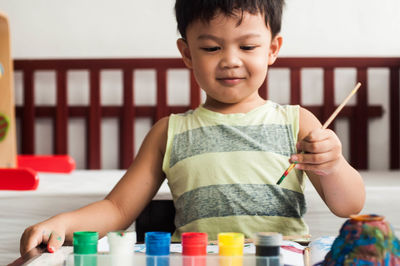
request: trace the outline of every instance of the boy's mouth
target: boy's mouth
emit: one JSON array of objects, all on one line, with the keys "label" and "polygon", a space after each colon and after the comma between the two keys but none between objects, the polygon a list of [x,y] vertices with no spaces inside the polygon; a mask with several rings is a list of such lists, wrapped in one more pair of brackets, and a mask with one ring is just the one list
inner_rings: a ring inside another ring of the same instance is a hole
[{"label": "boy's mouth", "polygon": [[239,83],[245,79],[246,78],[236,77],[225,77],[221,78],[217,78],[217,82],[218,81],[223,84],[226,85],[231,86],[239,84]]}]

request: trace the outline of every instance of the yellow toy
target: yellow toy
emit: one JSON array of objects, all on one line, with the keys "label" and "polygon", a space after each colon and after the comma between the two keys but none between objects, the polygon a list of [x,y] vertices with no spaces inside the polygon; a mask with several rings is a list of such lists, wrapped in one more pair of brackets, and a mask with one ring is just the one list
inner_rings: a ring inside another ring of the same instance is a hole
[{"label": "yellow toy", "polygon": [[1,13],[0,14],[0,168],[15,168],[16,166],[17,153],[16,146],[15,111],[14,104],[13,81],[13,67],[10,52],[10,43],[9,26],[7,16]]}]

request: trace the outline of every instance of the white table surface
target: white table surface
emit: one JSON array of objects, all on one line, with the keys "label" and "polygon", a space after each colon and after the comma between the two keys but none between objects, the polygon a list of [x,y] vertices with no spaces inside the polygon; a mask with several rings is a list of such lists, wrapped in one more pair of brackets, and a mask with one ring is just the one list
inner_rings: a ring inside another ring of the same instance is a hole
[{"label": "white table surface", "polygon": [[[40,181],[38,189],[34,191],[0,191],[0,266],[11,262],[19,257],[19,240],[22,233],[25,228],[59,213],[76,209],[97,200],[103,199],[124,174],[124,170],[77,170],[70,174],[51,174],[43,173],[39,174]],[[397,236],[400,236],[400,171],[387,171],[377,172],[367,171],[361,173],[366,184],[367,198],[365,206],[362,213],[372,213],[384,215],[394,228]],[[331,214],[312,186],[308,183],[305,191],[308,210],[305,219],[309,225],[311,234],[313,238],[325,235],[331,235],[336,236],[345,219],[339,218]],[[154,199],[172,199],[168,186],[165,181]]]}]

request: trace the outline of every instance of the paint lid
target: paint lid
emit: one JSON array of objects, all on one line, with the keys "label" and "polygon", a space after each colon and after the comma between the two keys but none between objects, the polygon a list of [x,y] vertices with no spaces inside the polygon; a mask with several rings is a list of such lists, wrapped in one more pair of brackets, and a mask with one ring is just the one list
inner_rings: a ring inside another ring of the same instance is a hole
[{"label": "paint lid", "polygon": [[244,236],[242,233],[227,232],[229,233],[219,233],[218,235],[219,255],[226,256],[243,256]]},{"label": "paint lid", "polygon": [[75,254],[96,254],[97,252],[98,232],[88,231],[79,231],[73,233],[73,244],[74,248],[73,249]]},{"label": "paint lid", "polygon": [[149,255],[169,255],[170,253],[170,249],[171,233],[167,232],[146,232],[145,234],[146,254]]},{"label": "paint lid", "polygon": [[373,221],[380,221],[384,220],[384,216],[382,216],[374,214],[365,214],[363,215],[350,215],[350,219],[354,221],[368,222]]},{"label": "paint lid", "polygon": [[280,246],[282,241],[282,234],[275,232],[258,232],[255,237],[254,242],[255,245],[262,246]]},{"label": "paint lid", "polygon": [[206,255],[207,253],[208,236],[207,233],[197,232],[185,232],[187,233],[182,233],[181,237],[182,243],[182,254],[185,255],[191,256],[202,255]]},{"label": "paint lid", "polygon": [[136,242],[136,232],[132,231],[112,231],[107,234],[107,237],[110,249],[110,253],[133,253],[134,251],[134,246]]}]

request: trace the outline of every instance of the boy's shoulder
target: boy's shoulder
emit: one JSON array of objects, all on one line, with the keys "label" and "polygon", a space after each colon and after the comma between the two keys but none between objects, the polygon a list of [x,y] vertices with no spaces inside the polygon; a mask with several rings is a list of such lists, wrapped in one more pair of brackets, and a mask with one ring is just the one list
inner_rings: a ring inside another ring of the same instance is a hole
[{"label": "boy's shoulder", "polygon": [[301,107],[299,105],[291,104],[282,104],[275,102],[271,100],[267,100],[267,103],[265,103],[269,105],[273,108],[278,108],[276,109],[280,108],[284,109],[293,108],[297,108]]},{"label": "boy's shoulder", "polygon": [[290,117],[298,117],[301,107],[300,105],[290,104],[282,104],[269,100],[268,100],[266,104],[267,106],[268,104],[268,111],[272,111],[273,112],[277,114],[275,115],[282,115],[285,117],[289,116]]},{"label": "boy's shoulder", "polygon": [[171,114],[170,116],[174,115],[179,116],[187,116],[193,114],[199,107],[195,109],[186,110],[188,111],[181,113]]},{"label": "boy's shoulder", "polygon": [[163,134],[167,132],[169,120],[169,116],[167,116],[160,119],[152,126],[151,131],[152,131],[159,134]]}]

